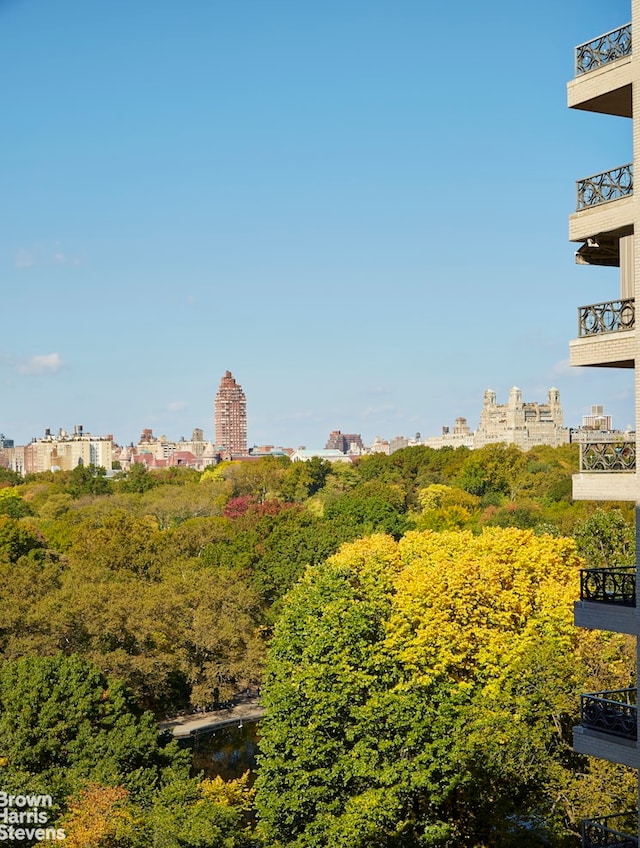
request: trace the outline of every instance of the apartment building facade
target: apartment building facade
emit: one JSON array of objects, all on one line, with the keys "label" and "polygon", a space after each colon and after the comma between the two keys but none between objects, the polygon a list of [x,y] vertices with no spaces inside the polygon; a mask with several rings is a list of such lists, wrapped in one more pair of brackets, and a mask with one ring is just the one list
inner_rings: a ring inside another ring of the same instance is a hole
[{"label": "apartment building facade", "polygon": [[[635,306],[640,297],[640,239],[635,238],[636,220],[640,225],[640,196],[634,194],[633,177],[640,151],[640,105],[640,50],[632,50],[632,28],[640,26],[640,0],[632,0],[631,21],[576,47],[574,77],[568,84],[568,107],[600,114],[605,122],[615,115],[633,122],[633,162],[601,164],[610,169],[576,180],[576,209],[569,219],[569,239],[579,245],[576,255],[577,264],[620,268],[620,297],[578,307],[578,336],[570,342],[570,361],[573,366],[635,369],[635,413],[638,420],[640,397],[640,333],[636,329]],[[627,689],[580,694],[580,724],[574,728],[574,749],[580,753],[639,769],[640,751],[638,744],[638,685],[630,681]],[[636,434],[617,435],[594,431],[593,438],[581,442],[580,469],[573,482],[574,499],[628,501],[636,504],[636,516],[640,516],[638,508],[640,489],[636,464]],[[591,568],[581,571],[580,598],[575,605],[574,618],[576,626],[635,636],[640,634],[640,610],[636,597],[638,566],[630,568]],[[626,848],[638,847],[639,821],[635,811],[609,811],[582,824],[582,848],[608,845]]]},{"label": "apartment building facade", "polygon": [[14,448],[14,470],[24,474],[60,470],[72,470],[79,465],[102,467],[110,471],[112,467],[113,457],[113,439],[110,435],[103,437],[93,435],[84,431],[80,424],[70,434],[61,428],[55,436],[48,429],[43,437],[33,439],[30,444],[21,448]]},{"label": "apartment building facade", "polygon": [[230,371],[226,371],[221,381],[215,400],[215,432],[216,446],[223,458],[228,459],[247,455],[247,421],[246,398],[241,386],[237,383]]}]

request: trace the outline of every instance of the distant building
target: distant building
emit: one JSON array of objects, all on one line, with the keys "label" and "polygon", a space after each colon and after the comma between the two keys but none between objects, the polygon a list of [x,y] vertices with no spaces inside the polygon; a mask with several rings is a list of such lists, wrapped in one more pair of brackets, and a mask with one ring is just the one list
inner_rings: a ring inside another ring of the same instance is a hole
[{"label": "distant building", "polygon": [[564,427],[562,410],[558,388],[551,388],[548,393],[548,399],[546,404],[523,402],[521,390],[515,386],[510,392],[507,404],[497,404],[495,391],[489,389],[485,392],[480,424],[474,435],[474,449],[492,443],[503,442],[509,444],[514,444],[525,451],[536,445],[558,446],[570,442],[570,430]]},{"label": "distant building", "polygon": [[350,454],[359,455],[365,451],[365,447],[360,434],[351,434],[343,433],[339,430],[331,431],[328,441],[325,446],[326,449],[340,450],[344,454]]},{"label": "distant building", "polygon": [[413,437],[396,436],[390,440],[390,454],[407,447],[413,447],[425,444],[423,443],[420,432],[416,432],[415,436]]},{"label": "distant building", "polygon": [[237,384],[230,371],[226,371],[221,381],[219,389],[215,399],[215,435],[216,445],[223,457],[227,459],[247,454],[247,425],[246,398],[241,386]]},{"label": "distant building", "polygon": [[466,447],[472,449],[474,446],[474,435],[468,426],[467,419],[463,417],[457,417],[452,431],[448,426],[443,426],[441,436],[428,438],[423,442],[426,446],[438,449],[444,447]]},{"label": "distant building", "polygon": [[293,448],[280,447],[272,445],[255,445],[249,449],[249,453],[253,458],[272,457],[290,457],[293,451]]},{"label": "distant building", "polygon": [[468,426],[466,418],[460,417],[456,419],[453,431],[444,426],[442,436],[429,438],[424,441],[425,446],[435,448],[464,446],[473,449],[496,443],[514,444],[524,452],[537,445],[557,446],[568,443],[571,439],[569,428],[564,427],[559,391],[555,388],[549,389],[547,403],[523,402],[521,390],[515,386],[510,392],[508,402],[504,404],[497,404],[496,393],[489,388],[485,393],[478,429],[473,433]]},{"label": "distant building", "polygon": [[368,453],[372,454],[376,453],[380,453],[388,455],[390,454],[390,444],[388,440],[382,440],[378,435],[373,443],[368,447]]},{"label": "distant building", "polygon": [[82,425],[77,425],[70,435],[61,428],[55,436],[47,429],[43,438],[34,438],[31,443],[22,449],[14,448],[16,464],[22,464],[22,468],[14,468],[24,474],[60,470],[71,470],[80,465],[103,467],[108,471],[112,470],[113,452],[113,437],[109,435],[101,437],[85,432]]},{"label": "distant building", "polygon": [[10,448],[14,448],[14,440],[6,438],[5,435],[0,433],[0,449]]},{"label": "distant building", "polygon": [[195,427],[190,441],[186,441],[183,436],[178,442],[168,440],[166,436],[154,437],[152,429],[144,429],[137,445],[120,451],[116,456],[123,470],[127,470],[132,463],[143,463],[150,468],[160,468],[181,465],[201,470],[219,461],[219,456],[213,444],[203,439],[203,430]]},{"label": "distant building", "polygon": [[585,429],[591,430],[612,431],[612,416],[604,414],[604,409],[602,405],[592,405],[590,415],[583,416],[582,421],[582,428]]},{"label": "distant building", "polygon": [[340,451],[336,449],[312,449],[298,448],[292,452],[290,458],[292,462],[308,461],[316,457],[331,462],[351,462],[351,458]]},{"label": "distant building", "polygon": [[393,453],[397,451],[405,448],[409,446],[409,441],[406,437],[402,436],[395,436],[390,441],[390,453]]}]

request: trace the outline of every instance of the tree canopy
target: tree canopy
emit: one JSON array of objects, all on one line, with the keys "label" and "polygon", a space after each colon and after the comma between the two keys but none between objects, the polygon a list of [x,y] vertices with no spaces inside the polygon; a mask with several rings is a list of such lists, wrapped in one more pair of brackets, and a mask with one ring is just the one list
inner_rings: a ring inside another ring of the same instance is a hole
[{"label": "tree canopy", "polygon": [[286,598],[269,651],[264,699],[268,712],[263,724],[256,800],[266,845],[302,848],[326,846],[511,846],[527,844],[540,821],[555,836],[575,828],[574,811],[557,803],[569,786],[579,795],[573,775],[576,762],[566,737],[575,713],[576,688],[587,671],[580,648],[582,634],[572,625],[572,604],[580,561],[572,541],[518,530],[494,528],[475,536],[468,532],[411,532],[398,542],[386,536],[375,536],[346,545],[323,565],[310,569]]}]

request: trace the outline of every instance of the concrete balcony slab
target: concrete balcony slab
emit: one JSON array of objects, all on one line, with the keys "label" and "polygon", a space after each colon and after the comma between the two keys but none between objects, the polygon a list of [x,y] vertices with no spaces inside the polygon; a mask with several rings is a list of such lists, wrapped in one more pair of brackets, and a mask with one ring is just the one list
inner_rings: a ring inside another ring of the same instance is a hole
[{"label": "concrete balcony slab", "polygon": [[570,215],[569,220],[569,240],[579,242],[585,241],[596,234],[618,231],[629,232],[634,220],[633,194],[620,198],[588,207]]},{"label": "concrete balcony slab", "polygon": [[602,732],[586,728],[580,725],[573,728],[573,748],[578,753],[603,759],[610,762],[622,764],[631,768],[640,768],[640,755],[637,741],[626,739]]},{"label": "concrete balcony slab", "polygon": [[635,329],[606,333],[596,334],[571,340],[569,345],[571,366],[604,367],[614,367],[633,368],[635,364],[635,337],[636,333]]},{"label": "concrete balcony slab", "polygon": [[584,472],[572,475],[573,489],[573,500],[637,502],[639,490],[637,473],[621,472],[597,472],[591,473]]},{"label": "concrete balcony slab", "polygon": [[567,98],[569,108],[579,109],[594,112],[632,118],[632,110],[631,94],[632,82],[632,65],[631,56],[625,56],[609,64],[578,77],[568,83],[567,88]]},{"label": "concrete balcony slab", "polygon": [[588,601],[577,601],[574,605],[574,625],[589,629],[620,633],[631,635],[640,635],[640,616],[636,608]]}]

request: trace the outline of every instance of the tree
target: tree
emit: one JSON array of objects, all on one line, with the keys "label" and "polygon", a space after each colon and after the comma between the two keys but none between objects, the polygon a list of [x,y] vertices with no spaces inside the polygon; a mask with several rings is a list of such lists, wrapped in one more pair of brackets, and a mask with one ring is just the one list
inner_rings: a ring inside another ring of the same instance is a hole
[{"label": "tree", "polygon": [[129,792],[122,787],[104,787],[93,783],[85,786],[71,802],[68,814],[59,822],[65,833],[64,848],[128,848],[135,839],[137,826],[136,811],[129,802]]},{"label": "tree", "polygon": [[457,485],[464,489],[471,494],[481,497],[493,493],[508,495],[513,499],[516,495],[518,487],[517,482],[526,464],[525,454],[514,445],[507,445],[500,443],[488,445],[473,451],[463,464],[457,479]]},{"label": "tree", "polygon": [[573,812],[557,800],[571,796],[595,814],[601,799],[585,798],[574,775],[578,768],[588,775],[592,767],[572,753],[568,739],[576,708],[576,692],[589,673],[584,660],[593,650],[580,650],[583,633],[572,626],[572,607],[581,563],[572,540],[536,535],[529,531],[493,528],[476,537],[467,532],[410,532],[399,542],[377,535],[345,546],[332,558],[310,570],[286,598],[270,647],[263,698],[268,711],[263,723],[256,803],[266,844],[294,848],[393,846],[513,846],[537,843],[531,833],[538,826],[558,846],[567,835]]},{"label": "tree", "polygon": [[23,479],[20,474],[7,468],[0,466],[0,487],[7,486],[16,486],[22,483]]},{"label": "tree", "polygon": [[290,463],[286,471],[281,487],[282,496],[289,501],[302,501],[318,492],[325,484],[328,477],[332,472],[332,468],[329,462],[314,455],[309,461]]},{"label": "tree", "polygon": [[441,484],[433,484],[418,491],[418,500],[423,509],[416,522],[416,528],[421,529],[443,530],[467,527],[472,523],[478,510],[479,498],[468,493],[461,489]]},{"label": "tree", "polygon": [[4,758],[3,787],[9,793],[50,793],[60,808],[64,807],[67,797],[89,782],[107,786],[123,786],[135,801],[141,801],[150,788],[158,785],[172,772],[185,778],[188,773],[188,759],[168,737],[159,735],[153,715],[138,711],[130,694],[119,681],[107,678],[92,663],[77,656],[59,655],[46,657],[27,656],[0,668],[0,755]]},{"label": "tree", "polygon": [[[344,845],[344,841],[329,841],[329,832],[348,801],[364,795],[374,801],[387,777],[377,774],[376,764],[355,749],[359,736],[354,725],[354,714],[394,682],[394,671],[382,648],[385,618],[389,616],[393,569],[398,565],[397,551],[391,538],[379,537],[354,543],[324,565],[309,569],[301,582],[289,593],[271,646],[264,700],[268,715],[262,725],[261,759],[257,785],[257,804],[267,845]],[[377,699],[381,721],[385,706],[383,697]],[[353,841],[352,846],[377,843]],[[386,806],[394,807],[393,797]]]},{"label": "tree", "polygon": [[31,552],[38,552],[44,550],[44,543],[42,537],[30,527],[20,521],[5,515],[0,515],[0,560],[5,559],[15,564],[22,557],[27,555]]},{"label": "tree", "polygon": [[573,534],[577,544],[578,550],[585,558],[590,566],[597,567],[629,566],[635,564],[635,535],[634,528],[626,522],[620,510],[616,509],[611,510],[597,509],[591,516],[577,523]]},{"label": "tree", "polygon": [[65,845],[71,848],[147,848],[152,845],[156,848],[249,848],[254,845],[244,815],[251,803],[252,790],[247,787],[248,773],[243,777],[226,783],[219,778],[215,780],[181,779],[174,780],[158,788],[150,786],[144,805],[132,803],[129,792],[122,787],[106,787],[89,783],[71,800],[69,812],[59,822],[66,834]]},{"label": "tree", "polygon": [[0,515],[7,515],[12,518],[17,519],[31,515],[32,511],[29,505],[18,493],[15,488],[0,488]]},{"label": "tree", "polygon": [[163,787],[156,794],[142,826],[142,838],[135,848],[220,848],[253,848],[255,844],[244,816],[253,792],[247,788],[247,776],[225,784],[221,781],[176,781]]},{"label": "tree", "polygon": [[106,469],[102,467],[91,464],[87,466],[81,464],[72,470],[67,488],[74,498],[78,498],[82,495],[90,494],[95,495],[106,494],[111,491],[111,484],[106,478]]},{"label": "tree", "polygon": [[159,535],[154,518],[140,519],[133,517],[123,509],[111,511],[97,527],[94,522],[87,522],[78,529],[74,543],[69,555],[72,563],[83,562],[85,566],[96,565],[105,566],[114,571],[125,570],[147,578],[157,577],[158,566],[157,559],[157,549],[159,542]]},{"label": "tree", "polygon": [[324,518],[342,533],[351,532],[352,538],[378,532],[388,533],[399,539],[411,524],[407,516],[402,493],[392,485],[364,483],[325,506]]},{"label": "tree", "polygon": [[143,493],[158,485],[158,479],[151,474],[144,463],[134,463],[126,474],[122,476],[118,483],[119,490],[130,493]]}]

